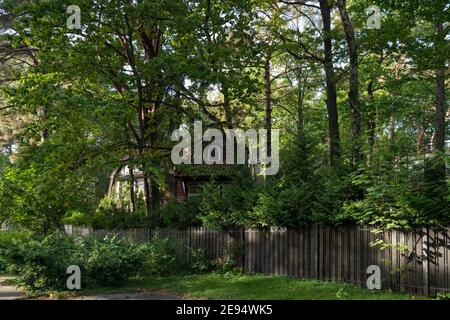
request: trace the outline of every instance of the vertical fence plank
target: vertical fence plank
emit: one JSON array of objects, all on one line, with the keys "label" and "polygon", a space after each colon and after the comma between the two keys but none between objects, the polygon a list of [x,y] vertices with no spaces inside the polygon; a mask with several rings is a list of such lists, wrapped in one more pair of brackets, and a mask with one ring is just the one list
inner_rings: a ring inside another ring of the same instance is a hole
[{"label": "vertical fence plank", "polygon": [[288,271],[288,275],[295,276],[296,276],[297,264],[297,257],[296,244],[295,231],[293,230],[288,230],[289,234],[288,233],[289,250]]},{"label": "vertical fence plank", "polygon": [[428,272],[429,272],[428,276],[430,295],[434,296],[436,294],[436,290],[438,286],[437,280],[438,282],[437,269],[437,247],[436,243],[437,241],[437,237],[435,228],[430,228],[429,231],[429,254],[430,252],[429,264],[428,268],[429,268]]},{"label": "vertical fence plank", "polygon": [[450,242],[449,233],[450,229],[448,228],[444,228],[445,240],[444,244],[445,254],[445,280],[445,293],[449,294],[450,290],[450,278],[449,280],[450,274],[450,264],[449,260],[450,248]]},{"label": "vertical fence plank", "polygon": [[312,245],[313,237],[313,229],[307,229],[309,230],[305,230],[305,251],[304,262],[306,275],[304,276],[307,278],[312,278],[314,277],[312,269],[313,261],[314,257],[313,252],[313,243]]},{"label": "vertical fence plank", "polygon": [[298,259],[298,271],[297,275],[300,277],[305,277],[304,260],[305,262],[305,246],[304,233],[304,229],[302,229],[298,231],[296,236],[297,238],[298,243],[297,247]]},{"label": "vertical fence plank", "polygon": [[278,245],[277,247],[278,234],[277,230],[274,230],[272,234],[271,240],[272,254],[272,259],[271,270],[269,270],[269,273],[273,273],[277,275],[278,273],[277,263],[278,255]]},{"label": "vertical fence plank", "polygon": [[287,274],[287,255],[288,257],[287,250],[287,235],[286,230],[281,230],[280,233],[280,274],[285,275]]},{"label": "vertical fence plank", "polygon": [[439,227],[437,230],[437,247],[436,245],[438,255],[437,260],[437,268],[438,284],[438,288],[440,288],[436,291],[440,293],[445,293],[446,282],[445,275],[445,236],[444,229],[443,229]]},{"label": "vertical fence plank", "polygon": [[355,274],[355,233],[354,229],[350,229],[349,232],[349,258],[348,260],[349,264],[348,268],[349,270],[349,276],[348,281],[352,283],[356,283]]},{"label": "vertical fence plank", "polygon": [[385,245],[382,250],[382,261],[381,259],[383,273],[382,284],[382,288],[385,289],[391,288],[391,264],[392,264],[390,252],[390,232],[389,230],[387,231],[383,231],[382,235],[383,245]]}]

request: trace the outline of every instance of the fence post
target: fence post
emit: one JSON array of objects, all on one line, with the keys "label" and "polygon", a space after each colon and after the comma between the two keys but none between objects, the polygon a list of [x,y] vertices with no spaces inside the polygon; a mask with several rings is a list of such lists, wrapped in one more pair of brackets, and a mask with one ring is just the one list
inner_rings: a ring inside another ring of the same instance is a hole
[{"label": "fence post", "polygon": [[245,270],[246,266],[245,264],[246,256],[246,246],[245,231],[245,227],[241,227],[242,248],[241,264],[243,269]]},{"label": "fence post", "polygon": [[[192,227],[189,227],[188,236],[188,250],[190,250],[191,247],[192,249]],[[188,264],[191,265],[191,254],[190,256],[189,251],[187,251],[188,254],[187,255]]]},{"label": "fence post", "polygon": [[319,270],[320,272],[320,267],[319,263],[321,262],[319,256],[320,258],[320,242],[319,244],[320,238],[320,228],[319,224],[315,224],[314,228],[315,236],[314,258],[315,260],[315,279],[319,279],[320,275]]},{"label": "fence post", "polygon": [[422,244],[423,260],[422,267],[423,265],[423,281],[424,295],[429,296],[430,289],[429,284],[429,257],[430,259],[429,252],[429,231],[428,226],[427,228],[423,228],[423,234],[424,232]]},{"label": "fence post", "polygon": [[70,236],[73,236],[73,225],[69,224],[71,225],[64,225],[65,233]]}]

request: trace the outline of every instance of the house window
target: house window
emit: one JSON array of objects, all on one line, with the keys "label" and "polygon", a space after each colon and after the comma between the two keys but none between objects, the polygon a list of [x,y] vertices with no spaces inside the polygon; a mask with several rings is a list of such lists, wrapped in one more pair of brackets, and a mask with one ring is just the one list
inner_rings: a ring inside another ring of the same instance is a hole
[{"label": "house window", "polygon": [[197,183],[191,183],[193,184],[188,184],[187,188],[188,194],[188,198],[193,197],[200,196],[201,192],[202,192],[202,188],[201,184]]},{"label": "house window", "polygon": [[137,194],[141,194],[144,195],[145,193],[144,189],[145,191],[144,180],[142,179],[136,179],[135,182],[135,190]]}]

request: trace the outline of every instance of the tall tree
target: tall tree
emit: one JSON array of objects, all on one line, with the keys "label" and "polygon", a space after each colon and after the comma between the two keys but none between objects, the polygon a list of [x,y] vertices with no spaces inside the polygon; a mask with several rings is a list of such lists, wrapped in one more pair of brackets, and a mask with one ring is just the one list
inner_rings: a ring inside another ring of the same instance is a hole
[{"label": "tall tree", "polygon": [[357,42],[355,36],[354,28],[348,13],[346,0],[336,0],[336,3],[339,10],[343,26],[345,33],[348,50],[350,68],[349,75],[350,88],[348,93],[349,103],[351,108],[352,120],[351,129],[352,127],[353,151],[353,163],[355,166],[360,162],[362,157],[360,145],[361,133],[361,117],[359,97],[359,80],[358,59],[359,61]]},{"label": "tall tree", "polygon": [[327,105],[329,125],[330,145],[330,159],[332,166],[336,166],[340,161],[340,157],[341,153],[340,148],[340,139],[338,118],[336,84],[335,73],[333,65],[333,52],[331,28],[331,12],[333,4],[333,1],[323,0],[319,0],[323,26],[323,33],[324,57],[323,61],[325,72],[325,77],[327,97]]},{"label": "tall tree", "polygon": [[[332,10],[334,6],[334,1],[323,0],[319,0],[317,6],[317,1],[283,1],[281,2],[293,8],[292,10],[307,20],[304,24],[311,23],[313,38],[321,40],[322,46],[322,53],[318,53],[319,48],[312,48],[307,46],[303,38],[307,36],[306,34],[297,29],[294,33],[295,37],[285,35],[281,34],[279,35],[284,42],[286,50],[301,63],[304,61],[315,61],[321,63],[324,69],[326,94],[326,101],[328,120],[329,148],[329,155],[331,166],[335,168],[339,166],[341,155],[339,123],[339,119],[337,105],[337,91],[336,87],[337,79],[334,64],[332,18]],[[322,25],[321,29],[311,17],[315,12],[319,12]],[[301,8],[306,8],[310,11],[305,12]],[[309,35],[306,39],[314,41]],[[295,49],[292,45],[297,45]]]}]

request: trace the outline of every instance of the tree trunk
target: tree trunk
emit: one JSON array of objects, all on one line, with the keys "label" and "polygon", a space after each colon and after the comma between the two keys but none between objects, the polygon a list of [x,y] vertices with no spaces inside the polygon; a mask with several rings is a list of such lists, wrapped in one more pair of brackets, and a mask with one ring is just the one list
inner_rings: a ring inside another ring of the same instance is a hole
[{"label": "tree trunk", "polygon": [[445,121],[446,116],[445,113],[445,69],[441,68],[436,71],[436,105],[435,124],[434,147],[436,151],[441,152],[445,152],[445,128],[446,130]]},{"label": "tree trunk", "polygon": [[389,145],[390,151],[393,152],[394,150],[393,151],[395,140],[395,130],[396,122],[395,115],[392,113],[390,117],[389,128],[389,137],[388,135]]},{"label": "tree trunk", "polygon": [[420,155],[424,153],[425,147],[424,143],[425,141],[425,131],[423,126],[419,126],[417,141],[417,154]]},{"label": "tree trunk", "polygon": [[114,169],[110,176],[110,179],[108,187],[108,195],[112,195],[111,194],[114,188],[114,183],[115,185],[117,175],[120,171],[122,167],[121,166],[119,167]]},{"label": "tree trunk", "polygon": [[327,106],[329,128],[330,144],[330,162],[332,167],[337,167],[340,161],[340,143],[338,119],[337,101],[335,75],[332,57],[333,57],[331,31],[331,9],[328,0],[320,0],[320,9],[323,22],[324,40],[323,38],[324,46],[324,65],[326,81],[326,86],[327,98],[326,102]]},{"label": "tree trunk", "polygon": [[336,2],[339,9],[342,22],[345,33],[349,56],[350,68],[349,78],[350,86],[348,95],[352,116],[352,122],[353,154],[353,165],[356,166],[361,161],[362,157],[360,144],[361,126],[361,118],[359,100],[359,93],[358,89],[359,85],[358,60],[358,51],[353,26],[352,24],[346,8],[346,0],[337,0]]},{"label": "tree trunk", "polygon": [[[435,131],[433,140],[434,154],[432,158],[428,163],[427,173],[428,181],[433,182],[435,185],[436,191],[439,186],[445,189],[446,181],[446,168],[444,159],[446,135],[446,120],[445,97],[445,63],[443,60],[440,65],[436,70],[436,76],[435,101],[436,105],[435,122]],[[445,41],[444,26],[442,22],[436,24],[436,29],[438,37],[443,42]]]},{"label": "tree trunk", "polygon": [[48,140],[49,136],[49,132],[48,128],[44,128],[42,131],[42,140],[44,141]]},{"label": "tree trunk", "polygon": [[223,86],[224,106],[224,110],[226,122],[226,125],[228,129],[232,129],[233,127],[233,117],[230,104],[230,96],[228,86],[224,84]]},{"label": "tree trunk", "polygon": [[[50,132],[48,128],[43,128],[41,132],[41,138],[44,143],[49,138],[50,134]],[[46,107],[43,107],[41,111],[41,118],[44,120],[46,120],[47,116],[47,111]]]},{"label": "tree trunk", "polygon": [[297,82],[298,80],[297,89],[297,118],[298,118],[297,122],[298,138],[300,155],[300,159],[305,160],[306,158],[306,145],[304,129],[303,103],[304,99],[304,93],[305,87],[302,80],[302,72],[300,65],[297,74]]},{"label": "tree trunk", "polygon": [[368,134],[369,156],[369,160],[371,163],[375,145],[376,125],[376,118],[377,114],[374,103],[373,81],[370,81],[367,88],[368,98],[369,96],[368,125]]},{"label": "tree trunk", "polygon": [[129,166],[130,185],[130,196],[131,212],[135,212],[136,210],[136,201],[134,183],[135,185],[135,179],[133,167],[130,164]]},{"label": "tree trunk", "polygon": [[265,124],[267,132],[267,154],[270,155],[271,153],[271,139],[272,117],[271,94],[271,89],[270,66],[270,60],[271,56],[268,50],[265,57],[264,71],[265,91]]},{"label": "tree trunk", "polygon": [[154,179],[150,179],[151,195],[151,202],[152,208],[153,210],[157,210],[160,207],[161,195],[160,189],[158,185]]},{"label": "tree trunk", "polygon": [[144,192],[144,197],[146,209],[146,213],[149,217],[152,211],[151,206],[152,208],[151,201],[151,191],[149,182],[149,178],[145,170],[141,170],[143,171]]}]

